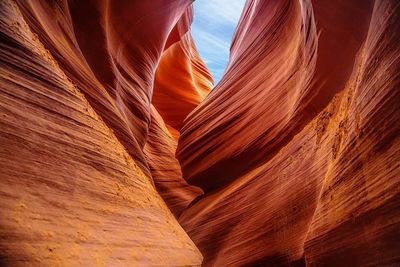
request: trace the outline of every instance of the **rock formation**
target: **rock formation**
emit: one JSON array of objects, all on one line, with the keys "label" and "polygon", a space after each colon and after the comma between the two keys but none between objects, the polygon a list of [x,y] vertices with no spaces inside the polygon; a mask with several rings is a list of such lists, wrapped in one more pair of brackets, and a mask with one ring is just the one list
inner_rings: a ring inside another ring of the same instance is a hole
[{"label": "rock formation", "polygon": [[[192,37],[189,31],[193,16],[192,9],[188,9],[174,28],[167,41],[166,48],[157,67],[155,77],[154,92],[152,102],[161,115],[171,133],[177,140],[185,118],[205,97],[210,91],[213,85],[212,78],[196,50]],[[180,40],[170,45],[176,36],[180,36]]]},{"label": "rock formation", "polygon": [[206,99],[188,117],[181,132],[177,155],[181,163],[184,176],[189,183],[200,186],[206,193],[182,213],[179,221],[202,252],[205,265],[226,266],[394,266],[400,262],[400,214],[396,212],[400,204],[400,126],[398,122],[400,117],[400,6],[398,1],[262,1],[252,0],[247,2],[232,43],[230,63],[222,80]]},{"label": "rock formation", "polygon": [[68,0],[0,0],[0,265],[13,266],[130,266],[385,266],[397,266],[400,262],[400,89],[400,5],[397,0],[247,0],[232,42],[229,64],[222,79],[212,91],[212,78],[196,49],[190,31],[193,13],[190,0],[117,1],[113,0],[72,1]]},{"label": "rock formation", "polygon": [[[1,170],[0,189],[1,202],[0,207],[0,265],[21,266],[56,266],[60,265],[75,266],[177,265],[201,265],[202,256],[165,204],[160,194],[177,216],[202,191],[186,183],[182,178],[179,164],[174,155],[176,144],[151,102],[155,72],[168,40],[173,47],[177,43],[186,43],[189,27],[177,33],[172,30],[183,16],[190,21],[191,12],[190,1],[154,1],[150,2],[132,1],[122,4],[117,1],[24,1],[1,0],[0,4],[1,60],[0,166]],[[194,62],[205,77],[209,77],[195,51],[182,56],[181,61]],[[143,20],[132,11],[149,14]],[[187,71],[194,76],[200,76],[195,68]],[[203,99],[197,96],[197,104]],[[170,33],[175,35],[175,39],[169,37]]]}]

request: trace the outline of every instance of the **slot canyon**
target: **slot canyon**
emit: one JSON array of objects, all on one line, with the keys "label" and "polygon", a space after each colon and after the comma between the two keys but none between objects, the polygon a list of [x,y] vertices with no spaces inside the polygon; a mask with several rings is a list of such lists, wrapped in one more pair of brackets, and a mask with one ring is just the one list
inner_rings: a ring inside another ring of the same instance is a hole
[{"label": "slot canyon", "polygon": [[191,0],[0,0],[0,266],[352,266],[400,266],[400,0],[246,0],[230,44],[228,64],[220,80],[214,84],[212,75],[196,46],[191,27],[196,11]]}]

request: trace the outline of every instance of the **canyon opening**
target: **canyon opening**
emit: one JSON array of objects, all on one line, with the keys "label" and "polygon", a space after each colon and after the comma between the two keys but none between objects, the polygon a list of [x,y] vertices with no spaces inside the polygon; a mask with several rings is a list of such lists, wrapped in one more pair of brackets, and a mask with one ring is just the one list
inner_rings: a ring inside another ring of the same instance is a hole
[{"label": "canyon opening", "polygon": [[396,0],[162,0],[43,0],[0,0],[0,266],[400,266],[400,2]]}]

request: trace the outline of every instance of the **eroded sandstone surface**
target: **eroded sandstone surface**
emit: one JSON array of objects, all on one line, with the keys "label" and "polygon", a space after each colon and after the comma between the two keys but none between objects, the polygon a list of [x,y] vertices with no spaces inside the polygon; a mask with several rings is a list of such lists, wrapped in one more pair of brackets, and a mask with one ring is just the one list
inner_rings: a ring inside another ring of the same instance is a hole
[{"label": "eroded sandstone surface", "polygon": [[397,266],[400,261],[400,3],[396,0],[247,0],[232,42],[229,64],[222,79],[212,90],[213,80],[196,49],[190,30],[193,12],[190,0],[163,0],[129,1],[97,0],[78,1],[56,0],[47,1],[0,0],[0,265],[15,266],[376,266]]},{"label": "eroded sandstone surface", "polygon": [[400,263],[400,215],[398,211],[400,203],[400,6],[398,1],[262,1],[252,0],[247,2],[232,43],[230,63],[221,81],[205,100],[188,116],[182,129],[177,152],[185,179],[190,183],[201,187],[206,193],[182,213],[179,221],[204,255],[204,265],[225,266],[395,266]]},{"label": "eroded sandstone surface", "polygon": [[[0,188],[0,266],[176,266],[201,265],[202,255],[177,221],[176,216],[202,191],[187,184],[182,178],[179,162],[174,157],[176,142],[151,103],[155,71],[170,33],[182,16],[191,16],[190,1],[157,1],[149,2],[135,1],[122,4],[118,1],[21,1],[1,0],[0,5],[1,57],[0,86],[0,167],[1,171]],[[181,60],[191,61],[190,56],[201,67],[201,61],[193,48],[192,54],[183,54]],[[176,34],[170,45],[179,43],[188,30],[188,26]],[[149,14],[143,21],[137,16],[144,12]]]}]

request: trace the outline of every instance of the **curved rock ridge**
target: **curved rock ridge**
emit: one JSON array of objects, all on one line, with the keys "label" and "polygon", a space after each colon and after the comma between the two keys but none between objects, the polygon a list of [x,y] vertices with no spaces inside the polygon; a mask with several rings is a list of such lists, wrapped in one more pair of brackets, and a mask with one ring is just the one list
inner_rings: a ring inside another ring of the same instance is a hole
[{"label": "curved rock ridge", "polygon": [[[60,66],[71,80],[83,93],[95,110],[114,131],[118,138],[146,174],[150,177],[149,169],[142,150],[147,140],[148,128],[150,124],[150,105],[153,88],[154,73],[170,33],[191,2],[190,0],[167,1],[157,0],[150,3],[146,1],[132,1],[122,4],[118,1],[91,0],[89,1],[17,1],[22,12],[29,25],[57,61]],[[147,16],[136,16],[135,12],[142,14]]]},{"label": "curved rock ridge", "polygon": [[154,85],[152,101],[150,129],[147,142],[144,150],[156,188],[164,199],[173,213],[178,217],[185,208],[197,197],[203,193],[201,189],[190,185],[183,179],[180,164],[175,157],[175,153],[181,127],[185,118],[205,97],[212,88],[212,78],[197,51],[189,31],[193,16],[193,8],[189,6],[171,32],[168,38],[154,77]]},{"label": "curved rock ridge", "polygon": [[177,140],[185,118],[191,111],[199,105],[202,100],[206,97],[213,87],[213,81],[210,73],[198,53],[189,30],[193,17],[192,8],[190,7],[181,18],[173,30],[167,42],[166,50],[164,52],[158,65],[155,77],[154,92],[152,102],[164,120],[171,133]]},{"label": "curved rock ridge", "polygon": [[[342,89],[351,72],[355,56],[365,38],[372,8],[370,1],[337,1],[319,1],[311,8],[311,1],[248,1],[245,7],[232,43],[230,60],[226,72],[221,81],[208,97],[185,122],[177,153],[185,177],[190,183],[201,186],[204,190],[208,191],[230,182],[244,173],[268,160],[317,114],[325,107],[334,94]],[[352,20],[356,13],[358,20]],[[317,13],[314,18],[314,9]]]},{"label": "curved rock ridge", "polygon": [[147,142],[145,146],[144,150],[156,188],[167,204],[175,216],[178,218],[183,211],[195,198],[204,193],[201,189],[197,187],[189,185],[182,177],[182,174],[179,162],[175,157],[176,145],[176,141],[165,124],[162,118],[155,108],[152,105],[151,112],[151,124]]},{"label": "curved rock ridge", "polygon": [[[211,78],[204,64],[199,57],[189,32],[193,14],[190,0],[168,1],[157,0],[151,3],[143,1],[134,1],[122,4],[117,1],[17,1],[23,15],[32,29],[54,57],[61,68],[71,80],[85,95],[90,104],[112,130],[144,173],[151,179],[160,179],[154,184],[159,185],[165,181],[170,173],[157,171],[166,169],[164,163],[158,166],[155,159],[151,159],[151,167],[143,151],[145,145],[148,140],[149,130],[151,126],[151,101],[153,94],[153,84],[156,79],[156,85],[161,84],[160,88],[155,87],[156,93],[153,101],[167,121],[167,126],[177,141],[178,135],[176,123],[180,124],[186,116],[205,96],[211,87]],[[171,155],[166,161],[175,165],[168,166],[175,174],[170,181],[180,182],[179,188],[188,188],[187,184],[182,178],[179,164],[166,141],[152,140],[151,144],[163,144],[167,146],[148,150],[163,151],[164,156]],[[175,192],[168,195],[185,196],[180,206],[185,208],[197,193],[190,198],[183,192]],[[175,212],[178,199],[173,199],[173,204],[169,202],[171,196],[165,196],[167,202]],[[182,62],[187,63],[177,70],[171,69],[169,60],[174,65]],[[179,71],[182,75],[173,75],[175,82],[169,78],[171,71]],[[133,18],[133,12],[147,15]],[[163,197],[167,186],[162,186],[161,193]],[[161,57],[161,62],[157,72],[157,79],[154,76]],[[193,187],[190,192],[201,192]],[[173,88],[182,88],[174,93]],[[183,99],[176,103],[177,96]],[[180,58],[176,57],[176,53],[181,53]],[[174,57],[166,55],[172,52]],[[163,72],[163,65],[168,69]]]},{"label": "curved rock ridge", "polygon": [[[154,187],[152,179],[173,211],[179,212],[202,191],[189,185],[182,179],[178,161],[174,157],[176,142],[165,128],[163,121],[151,104],[154,74],[170,33],[192,1],[185,1],[108,1],[22,1],[2,0],[0,4],[0,32],[2,37],[0,47],[0,167],[1,171],[0,188],[0,265],[15,266],[77,266],[126,266],[134,265],[199,266],[203,260],[199,251],[178,223]],[[168,164],[167,170],[160,168],[161,164]],[[147,15],[142,18],[134,13]],[[169,185],[173,192],[167,190]]]},{"label": "curved rock ridge", "polygon": [[228,68],[218,85],[187,119],[182,129],[177,152],[177,156],[181,163],[184,176],[189,183],[202,187],[206,192],[230,182],[248,170],[268,159],[281,143],[287,142],[284,133],[289,132],[294,126],[292,122],[299,99],[310,87],[310,76],[302,74],[314,72],[316,61],[316,43],[317,35],[310,3],[303,6],[297,1],[249,1],[246,5],[233,40]]},{"label": "curved rock ridge", "polygon": [[150,132],[144,149],[154,182],[157,189],[166,202],[173,213],[179,218],[180,213],[198,196],[204,192],[197,187],[189,185],[182,177],[181,167],[175,156],[176,147],[180,129],[186,116],[201,102],[210,91],[213,84],[211,76],[197,51],[189,31],[193,16],[193,8],[189,6],[177,23],[168,38],[154,77],[154,91],[152,100]]},{"label": "curved rock ridge", "polygon": [[222,80],[210,94],[187,118],[181,130],[177,154],[181,164],[184,177],[189,183],[202,187],[205,193],[187,208],[178,220],[203,254],[205,266],[396,266],[400,261],[400,215],[397,211],[400,205],[400,90],[400,4],[394,0],[358,1],[267,1],[248,0],[243,12],[232,43],[230,62]]},{"label": "curved rock ridge", "polygon": [[190,32],[193,15],[191,0],[118,1],[114,0],[92,0],[82,1],[52,0],[44,1],[0,0],[0,266],[94,266],[358,266],[397,266],[400,260],[400,141],[400,3],[396,0],[247,0],[231,45],[229,64],[222,79],[212,91],[213,80],[197,51]]}]

